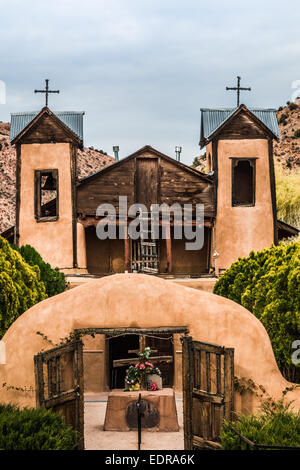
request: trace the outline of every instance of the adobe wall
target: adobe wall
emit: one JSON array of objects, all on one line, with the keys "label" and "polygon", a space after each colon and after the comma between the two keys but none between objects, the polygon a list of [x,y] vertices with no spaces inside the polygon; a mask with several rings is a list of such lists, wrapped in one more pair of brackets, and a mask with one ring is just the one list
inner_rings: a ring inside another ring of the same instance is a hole
[{"label": "adobe wall", "polygon": [[77,222],[77,263],[79,268],[84,269],[86,270],[87,266],[86,244],[85,229],[82,224],[81,224]]},{"label": "adobe wall", "polygon": [[[19,242],[20,245],[30,244],[39,252],[43,259],[54,267],[64,268],[73,266],[72,229],[72,212],[70,156],[71,149],[69,143],[41,144],[21,144],[21,176],[19,228],[20,237]],[[45,222],[38,222],[35,220],[34,195],[34,170],[58,169],[59,193],[59,217],[57,221]]]},{"label": "adobe wall", "polygon": [[[35,388],[33,356],[42,350],[46,350],[52,348],[35,332],[40,331],[55,343],[67,336],[74,328],[103,327],[141,327],[146,328],[176,326],[189,328],[190,335],[197,340],[235,348],[235,376],[250,378],[256,383],[264,386],[268,393],[275,398],[279,398],[283,389],[290,385],[281,375],[276,364],[269,338],[262,324],[248,311],[239,305],[229,300],[210,293],[186,287],[155,277],[139,274],[118,274],[101,278],[46,300],[34,306],[18,318],[6,333],[3,339],[6,345],[7,361],[6,365],[0,365],[0,384],[5,383],[9,386]],[[0,387],[0,402],[12,402],[31,406],[35,406],[35,393],[19,391]],[[236,393],[236,411],[253,412],[259,403],[254,396],[240,396]],[[300,390],[287,393],[288,400],[295,400],[294,406],[300,409]],[[181,368],[178,363],[174,369],[180,387]],[[180,347],[180,341],[176,340],[176,348]],[[101,349],[101,344],[94,347]]]},{"label": "adobe wall", "polygon": [[[251,250],[258,251],[270,246],[274,240],[274,227],[270,186],[268,143],[268,139],[245,139],[241,140],[218,140],[218,179],[217,202],[216,235],[216,249],[220,256],[216,260],[216,268],[224,269],[230,267],[232,263],[240,257],[247,257]],[[232,161],[230,157],[247,157],[256,158],[256,177],[255,206],[251,207],[240,206],[232,208]]]}]

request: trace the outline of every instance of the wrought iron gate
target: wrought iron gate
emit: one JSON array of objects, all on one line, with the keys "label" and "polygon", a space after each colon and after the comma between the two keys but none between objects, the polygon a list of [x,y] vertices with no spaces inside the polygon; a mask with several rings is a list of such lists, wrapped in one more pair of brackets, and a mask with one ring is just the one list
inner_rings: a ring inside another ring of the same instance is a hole
[{"label": "wrought iron gate", "polygon": [[233,406],[234,349],[195,341],[190,337],[186,336],[182,337],[183,351],[183,389],[184,411],[184,435],[185,449],[219,449],[220,445],[219,441],[223,420],[231,421]]},{"label": "wrought iron gate", "polygon": [[79,440],[78,449],[84,449],[84,396],[83,373],[83,345],[81,341],[77,340],[39,354],[34,356],[36,387],[36,398],[37,406],[43,406],[47,409],[51,409],[55,412],[59,412],[63,415],[65,422],[76,430],[79,434]]}]

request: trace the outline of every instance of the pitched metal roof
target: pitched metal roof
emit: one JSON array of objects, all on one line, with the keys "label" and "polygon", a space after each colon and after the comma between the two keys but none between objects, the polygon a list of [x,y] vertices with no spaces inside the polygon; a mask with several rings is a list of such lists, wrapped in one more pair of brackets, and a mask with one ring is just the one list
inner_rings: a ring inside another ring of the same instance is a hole
[{"label": "pitched metal roof", "polygon": [[[235,113],[238,108],[218,109],[212,109],[202,108],[201,111],[201,134],[202,132],[201,139],[209,139],[212,134]],[[276,109],[249,109],[249,111],[253,113],[279,140],[280,134],[276,114]]]},{"label": "pitched metal roof", "polygon": [[[65,111],[53,112],[59,119],[83,141],[83,118],[84,112],[75,112],[71,111],[67,112]],[[17,113],[12,113],[11,116],[10,139],[11,141],[20,134],[25,127],[41,112],[39,111],[35,111],[31,112]]]}]

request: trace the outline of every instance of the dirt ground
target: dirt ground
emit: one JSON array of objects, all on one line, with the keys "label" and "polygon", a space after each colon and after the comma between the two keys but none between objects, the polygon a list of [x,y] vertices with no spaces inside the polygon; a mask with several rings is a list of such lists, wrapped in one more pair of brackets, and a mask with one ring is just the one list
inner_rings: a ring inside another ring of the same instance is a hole
[{"label": "dirt ground", "polygon": [[[108,392],[101,394],[89,394],[85,395],[85,450],[137,450],[137,431],[123,432],[119,432],[103,431]],[[142,431],[142,441],[141,450],[184,450],[183,435],[183,409],[182,394],[176,394],[176,401],[178,420],[180,429],[179,432],[153,432],[145,430]]]}]

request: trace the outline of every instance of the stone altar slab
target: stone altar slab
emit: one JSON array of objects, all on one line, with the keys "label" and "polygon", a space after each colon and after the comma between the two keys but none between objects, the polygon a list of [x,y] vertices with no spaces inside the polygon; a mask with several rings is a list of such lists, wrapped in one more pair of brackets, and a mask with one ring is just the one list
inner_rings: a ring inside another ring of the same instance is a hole
[{"label": "stone altar slab", "polygon": [[104,431],[128,431],[136,429],[135,427],[129,427],[126,417],[126,411],[131,403],[138,401],[140,393],[142,399],[150,403],[149,409],[154,407],[158,410],[159,418],[157,425],[146,429],[149,431],[172,432],[178,432],[179,429],[174,390],[170,388],[166,388],[156,391],[136,391],[124,392],[123,389],[116,389],[111,391],[108,396],[104,426]]}]

